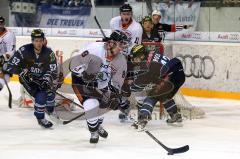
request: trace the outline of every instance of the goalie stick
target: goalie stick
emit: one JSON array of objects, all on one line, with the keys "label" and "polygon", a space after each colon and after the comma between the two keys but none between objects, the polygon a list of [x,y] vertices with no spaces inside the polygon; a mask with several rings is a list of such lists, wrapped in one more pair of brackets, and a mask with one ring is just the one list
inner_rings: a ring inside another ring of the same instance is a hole
[{"label": "goalie stick", "polygon": [[4,76],[3,79],[5,83],[9,93],[8,104],[9,108],[12,109],[12,94],[8,84]]}]

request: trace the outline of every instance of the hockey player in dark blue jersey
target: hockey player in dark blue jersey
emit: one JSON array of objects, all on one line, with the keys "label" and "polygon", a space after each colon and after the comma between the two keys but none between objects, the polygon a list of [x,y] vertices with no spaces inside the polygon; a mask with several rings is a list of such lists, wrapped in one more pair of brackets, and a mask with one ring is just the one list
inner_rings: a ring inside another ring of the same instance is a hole
[{"label": "hockey player in dark blue jersey", "polygon": [[171,118],[167,120],[167,123],[173,123],[177,122],[178,123],[182,122],[182,118],[180,113],[179,113],[173,97],[185,81],[185,76],[184,72],[183,67],[180,60],[176,58],[170,59],[164,55],[160,54],[158,50],[152,51],[154,50],[148,51],[145,49],[144,45],[135,45],[132,49],[132,62],[136,65],[135,67],[141,70],[146,70],[146,72],[140,75],[136,76],[131,86],[131,90],[137,92],[141,91],[145,89],[146,91],[146,95],[142,103],[140,104],[138,120],[140,125],[144,128],[148,121],[151,120],[151,115],[155,104],[159,101],[161,102]]},{"label": "hockey player in dark blue jersey", "polygon": [[15,53],[9,61],[6,70],[7,73],[11,74],[15,74],[19,75],[20,82],[23,86],[28,92],[35,100],[34,107],[34,114],[38,121],[39,125],[45,128],[50,128],[53,124],[49,121],[45,119],[45,111],[50,114],[54,112],[55,97],[55,93],[52,91],[53,81],[57,76],[57,64],[55,55],[53,51],[49,48],[44,45],[44,32],[40,29],[34,29],[31,34],[32,43],[21,46]]}]

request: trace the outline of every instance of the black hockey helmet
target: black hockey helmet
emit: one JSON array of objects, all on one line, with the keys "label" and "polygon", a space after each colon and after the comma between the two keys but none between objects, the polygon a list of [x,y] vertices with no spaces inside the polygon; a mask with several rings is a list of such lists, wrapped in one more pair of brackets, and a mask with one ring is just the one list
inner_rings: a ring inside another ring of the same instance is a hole
[{"label": "black hockey helmet", "polygon": [[31,33],[31,39],[34,40],[36,38],[43,38],[44,40],[45,37],[44,32],[40,29],[34,29]]},{"label": "black hockey helmet", "polygon": [[0,16],[0,23],[5,23],[5,18],[2,16]]},{"label": "black hockey helmet", "polygon": [[123,12],[132,12],[132,6],[131,8],[130,4],[123,4],[120,8],[120,13]]},{"label": "black hockey helmet", "polygon": [[110,36],[109,40],[114,40],[112,41],[120,42],[124,48],[129,47],[127,46],[131,45],[131,41],[129,36],[122,31],[118,30],[116,30],[112,32]]},{"label": "black hockey helmet", "polygon": [[144,45],[142,44],[138,44],[134,46],[133,46],[131,50],[130,56],[133,58],[139,57],[143,55],[144,55],[144,59],[146,57],[147,53],[147,51]]},{"label": "black hockey helmet", "polygon": [[127,35],[123,32],[119,30],[116,30],[112,32],[110,36],[110,40],[116,41],[119,42],[129,42],[130,41]]}]

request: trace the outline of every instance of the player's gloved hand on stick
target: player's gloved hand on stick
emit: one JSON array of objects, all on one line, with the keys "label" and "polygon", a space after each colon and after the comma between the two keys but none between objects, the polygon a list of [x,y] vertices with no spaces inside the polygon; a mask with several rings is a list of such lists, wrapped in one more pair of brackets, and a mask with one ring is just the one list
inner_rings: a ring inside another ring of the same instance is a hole
[{"label": "player's gloved hand on stick", "polygon": [[33,80],[32,77],[31,73],[28,73],[30,72],[26,69],[22,70],[22,71],[19,75],[20,82],[21,81],[25,83],[29,83]]},{"label": "player's gloved hand on stick", "polygon": [[119,93],[115,93],[119,90],[113,86],[109,85],[105,88],[100,90],[102,91],[101,106],[103,108],[108,108],[113,110],[117,110],[119,105],[120,101],[118,94]]},{"label": "player's gloved hand on stick", "polygon": [[42,88],[48,90],[46,89],[51,89],[52,85],[52,80],[53,82],[52,76],[50,74],[47,74],[43,75],[43,76],[41,80],[41,84],[40,82]]},{"label": "player's gloved hand on stick", "polygon": [[95,80],[96,76],[97,75],[91,74],[89,74],[85,71],[83,71],[82,74],[82,80],[83,78],[84,82],[88,82],[86,83],[91,82],[94,80]]},{"label": "player's gloved hand on stick", "polygon": [[119,93],[119,89],[114,86],[109,82],[108,84],[108,88],[111,93],[118,95]]},{"label": "player's gloved hand on stick", "polygon": [[109,108],[113,110],[118,110],[121,100],[120,97],[121,99],[121,95],[119,89],[114,86],[109,82],[108,87],[111,93],[110,92],[110,97]]},{"label": "player's gloved hand on stick", "polygon": [[112,110],[118,110],[119,106],[120,100],[119,98],[111,98],[108,104],[108,108]]}]

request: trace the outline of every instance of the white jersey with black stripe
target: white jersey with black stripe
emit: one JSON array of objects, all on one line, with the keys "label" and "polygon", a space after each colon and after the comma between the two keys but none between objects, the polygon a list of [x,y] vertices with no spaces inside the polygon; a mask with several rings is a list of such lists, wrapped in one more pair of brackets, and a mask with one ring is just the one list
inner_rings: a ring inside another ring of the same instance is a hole
[{"label": "white jersey with black stripe", "polygon": [[14,33],[7,29],[4,29],[6,30],[2,33],[0,33],[0,55],[3,55],[7,53],[8,54],[11,56],[13,55],[16,50],[16,38],[14,34]]},{"label": "white jersey with black stripe", "polygon": [[85,71],[89,74],[94,74],[97,76],[98,88],[101,89],[106,87],[110,81],[118,88],[120,89],[122,87],[127,67],[127,62],[125,58],[122,54],[118,54],[112,61],[109,61],[106,57],[107,53],[103,42],[96,42],[88,45],[87,45],[85,49],[81,49],[81,50],[74,53],[70,63],[70,69],[71,71],[79,76],[81,76],[83,71]]},{"label": "white jersey with black stripe", "polygon": [[125,54],[130,54],[131,49],[134,45],[139,44],[141,44],[142,40],[142,36],[143,32],[142,26],[138,22],[133,19],[132,18],[132,22],[126,27],[123,27],[122,24],[121,17],[119,16],[112,18],[110,22],[110,28],[112,31],[116,30],[120,30],[124,32],[129,38],[130,36],[131,42],[129,49],[126,52],[125,50]]}]

